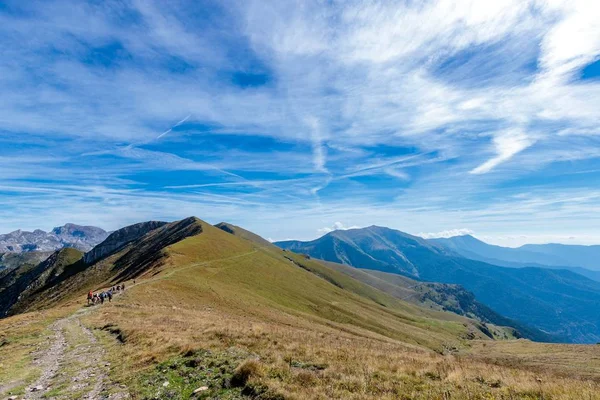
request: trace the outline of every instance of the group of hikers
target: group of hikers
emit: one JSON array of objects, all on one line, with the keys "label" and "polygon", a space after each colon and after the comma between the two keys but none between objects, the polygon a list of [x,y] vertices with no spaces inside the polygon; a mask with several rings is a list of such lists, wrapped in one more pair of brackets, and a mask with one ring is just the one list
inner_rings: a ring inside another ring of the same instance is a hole
[{"label": "group of hikers", "polygon": [[120,292],[125,290],[125,283],[118,285],[106,290],[99,293],[95,293],[91,290],[88,294],[87,299],[88,306],[89,305],[103,304],[105,300],[112,301],[113,294]]}]

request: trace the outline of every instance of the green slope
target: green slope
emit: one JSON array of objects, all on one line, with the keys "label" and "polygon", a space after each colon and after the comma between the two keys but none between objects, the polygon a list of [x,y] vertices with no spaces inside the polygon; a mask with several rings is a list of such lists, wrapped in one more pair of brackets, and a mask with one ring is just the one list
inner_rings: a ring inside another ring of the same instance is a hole
[{"label": "green slope", "polygon": [[500,267],[464,258],[441,246],[395,230],[379,227],[333,232],[312,242],[279,242],[278,246],[300,252],[329,261],[346,264],[361,268],[406,275],[420,280],[461,285],[475,294],[477,299],[499,314],[546,332],[560,340],[585,343],[600,341],[600,314],[596,313],[600,305],[600,283],[568,271],[533,268],[512,269]]},{"label": "green slope", "polygon": [[[314,260],[302,255],[291,252],[282,251],[260,237],[237,227],[235,231],[225,230],[253,243],[258,246],[266,253],[280,260],[281,257],[297,267],[313,274],[339,289],[352,293],[389,309],[398,308],[414,316],[421,315],[440,321],[447,321],[458,322],[467,328],[462,337],[479,337],[492,336],[488,328],[479,322],[469,318],[465,318],[450,312],[445,312],[440,308],[434,309],[424,308],[419,305],[411,305],[403,301],[399,294],[409,292],[397,285],[389,285],[384,291],[382,287],[377,287],[366,282],[339,269],[340,265],[326,264],[319,260]],[[513,329],[496,328],[498,336],[512,338]],[[377,281],[376,277],[363,273]],[[356,271],[360,271],[349,267],[345,267]],[[414,282],[407,277],[407,281]],[[397,291],[392,290],[393,286]]]},{"label": "green slope", "polygon": [[51,291],[55,286],[57,282],[74,273],[80,268],[83,253],[77,249],[71,248],[64,248],[55,252],[44,261],[34,267],[26,264],[14,269],[0,279],[0,297],[2,301],[0,304],[0,316],[22,312],[27,309],[34,302],[42,303],[51,298],[50,293],[44,293]]},{"label": "green slope", "polygon": [[323,261],[327,265],[369,285],[400,299],[413,302],[443,311],[447,311],[472,318],[487,324],[493,324],[498,327],[505,327],[511,329],[495,328],[489,329],[498,337],[504,338],[522,337],[537,341],[548,342],[555,340],[555,338],[539,330],[502,316],[477,300],[473,294],[459,285],[417,281],[400,275],[371,270],[363,270],[345,265]]}]

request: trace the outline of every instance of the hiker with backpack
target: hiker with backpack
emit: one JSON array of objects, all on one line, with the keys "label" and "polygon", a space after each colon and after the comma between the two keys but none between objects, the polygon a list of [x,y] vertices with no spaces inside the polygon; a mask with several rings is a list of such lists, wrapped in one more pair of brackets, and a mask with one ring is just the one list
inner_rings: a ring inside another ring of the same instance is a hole
[{"label": "hiker with backpack", "polygon": [[107,291],[106,294],[107,297],[109,302],[112,302],[112,298],[113,294],[112,293],[112,289],[111,289]]},{"label": "hiker with backpack", "polygon": [[93,305],[93,292],[91,291],[90,290],[87,296],[87,303],[89,306],[91,302]]}]

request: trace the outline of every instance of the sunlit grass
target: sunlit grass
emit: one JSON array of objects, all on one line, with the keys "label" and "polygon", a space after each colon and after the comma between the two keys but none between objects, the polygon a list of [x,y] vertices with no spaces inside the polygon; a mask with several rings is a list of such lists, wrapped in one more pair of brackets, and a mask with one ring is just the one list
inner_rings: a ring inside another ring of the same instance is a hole
[{"label": "sunlit grass", "polygon": [[[422,309],[399,301],[299,256],[291,255],[302,267],[284,257],[290,255],[272,249],[255,251],[249,244],[233,241],[235,248],[229,251],[221,240],[201,235],[172,246],[169,266],[159,275],[131,289],[113,304],[101,309],[89,322],[98,327],[109,322],[124,333],[125,343],[118,348],[123,362],[131,368],[121,371],[121,379],[135,382],[138,376],[161,361],[179,357],[187,352],[205,349],[223,352],[233,348],[256,356],[263,372],[259,380],[262,384],[287,398],[308,399],[338,398],[342,399],[453,398],[507,398],[553,399],[598,398],[598,384],[567,368],[560,373],[539,363],[537,368],[524,367],[517,362],[513,365],[495,365],[493,359],[482,359],[483,344],[496,343],[488,340],[474,342],[463,339],[467,327],[463,317]],[[585,361],[584,353],[579,353],[579,369],[593,376],[595,367]],[[526,341],[511,342],[533,349],[544,346]],[[574,355],[581,346],[569,346]]]},{"label": "sunlit grass", "polygon": [[[495,342],[488,339],[471,320],[455,315],[422,308],[396,299],[302,256],[243,240],[209,226],[204,226],[204,232],[168,248],[162,266],[155,267],[111,303],[98,307],[81,319],[94,329],[99,341],[107,350],[112,382],[129,385],[134,398],[145,398],[160,391],[181,399],[198,385],[210,386],[210,392],[233,398],[244,396],[242,388],[231,389],[232,370],[246,365],[253,370],[249,396],[260,391],[266,398],[317,399],[600,399],[600,346],[553,345],[519,341]],[[43,314],[29,314],[0,321],[9,330],[7,338],[25,336],[12,344],[13,355],[0,347],[0,353],[15,362],[28,357],[27,346],[39,346],[44,339],[40,334],[51,320]],[[191,354],[213,354],[222,370],[191,370],[185,359]],[[4,374],[4,379],[33,373],[24,362],[16,373]],[[474,336],[480,340],[466,340]]]}]

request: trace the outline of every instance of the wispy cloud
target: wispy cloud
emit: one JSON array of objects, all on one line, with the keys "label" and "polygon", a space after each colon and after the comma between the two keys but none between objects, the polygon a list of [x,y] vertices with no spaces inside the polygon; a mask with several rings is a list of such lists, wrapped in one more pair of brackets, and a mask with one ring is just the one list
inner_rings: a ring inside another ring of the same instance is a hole
[{"label": "wispy cloud", "polygon": [[[597,77],[582,79],[582,70],[597,60],[600,53],[600,7],[587,1],[432,1],[423,3],[400,1],[319,2],[233,1],[211,5],[197,13],[197,3],[140,1],[109,3],[55,0],[47,2],[8,2],[0,11],[0,92],[0,199],[5,207],[2,223],[9,229],[24,227],[35,214],[69,219],[63,205],[73,187],[97,188],[93,197],[82,194],[68,200],[69,210],[87,221],[109,217],[116,224],[131,220],[210,213],[242,223],[272,237],[310,236],[328,221],[349,221],[362,226],[378,223],[414,232],[434,232],[466,225],[484,235],[494,231],[510,236],[508,230],[569,230],[569,236],[590,237],[600,168],[600,82]],[[298,215],[303,222],[280,226],[270,213],[281,219]],[[568,225],[548,225],[543,218],[569,217]],[[14,188],[34,187],[44,191],[37,196]],[[529,193],[529,198],[512,198],[516,193]],[[264,228],[256,220],[275,226]]]},{"label": "wispy cloud", "polygon": [[488,172],[503,162],[507,161],[515,155],[533,144],[534,140],[519,130],[511,130],[511,131],[496,133],[493,140],[494,148],[497,155],[479,166],[470,171],[473,174],[480,174]]},{"label": "wispy cloud", "polygon": [[334,223],[331,227],[324,227],[317,230],[318,233],[324,234],[332,232],[338,230],[342,230],[357,229],[361,227],[357,226],[354,226],[356,225],[350,226],[346,226],[342,223],[338,221]]},{"label": "wispy cloud", "polygon": [[329,172],[326,167],[326,149],[323,143],[323,135],[321,131],[321,127],[319,122],[315,117],[311,117],[306,119],[306,123],[310,129],[310,136],[312,144],[313,158],[313,164],[316,172],[320,172],[327,173]]},{"label": "wispy cloud", "polygon": [[462,228],[460,229],[452,229],[439,232],[422,233],[418,233],[417,236],[420,236],[426,239],[439,238],[449,238],[457,236],[472,235],[475,233],[471,230],[466,228]]}]

